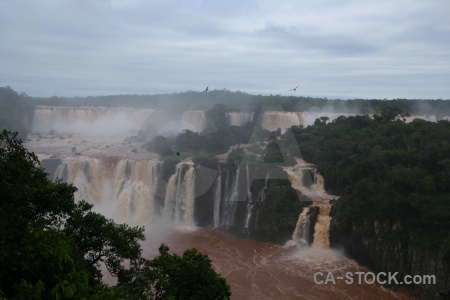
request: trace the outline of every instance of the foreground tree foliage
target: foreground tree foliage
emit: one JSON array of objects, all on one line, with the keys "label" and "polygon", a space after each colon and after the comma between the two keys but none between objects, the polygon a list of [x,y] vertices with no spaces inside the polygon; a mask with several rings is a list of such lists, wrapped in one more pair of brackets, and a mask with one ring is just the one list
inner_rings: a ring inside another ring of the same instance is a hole
[{"label": "foreground tree foliage", "polygon": [[[159,247],[159,256],[152,260],[148,260],[142,259],[134,263],[132,267],[128,270],[123,271],[119,278],[119,282],[123,283],[120,288],[124,290],[125,296],[136,299],[216,299],[221,300],[230,298],[231,294],[230,288],[223,277],[220,277],[211,267],[211,262],[207,255],[199,253],[196,249],[190,249],[185,251],[182,256],[175,254],[168,254],[169,248],[164,244]],[[135,295],[140,295],[140,297],[136,298]],[[152,283],[150,286],[148,282]]]},{"label": "foreground tree foliage", "polygon": [[[75,186],[59,181],[49,181],[36,156],[26,150],[16,134],[4,130],[0,135],[0,299],[137,299],[145,297],[138,291],[154,291],[153,299],[181,299],[196,295],[196,299],[217,299],[230,298],[230,289],[224,279],[212,269],[208,258],[194,249],[188,250],[182,259],[168,254],[168,247],[163,247],[159,257],[152,260],[146,260],[141,257],[142,250],[138,242],[144,238],[143,228],[129,226],[125,224],[118,224],[91,210],[93,206],[83,201],[75,203],[74,198]],[[103,284],[100,268],[103,264],[112,275],[122,278],[116,286],[109,287]],[[186,272],[174,278],[170,270],[179,270],[179,265],[192,263]],[[134,279],[141,272],[153,275],[140,280],[138,285]],[[129,261],[133,267],[129,270],[124,267],[124,261]],[[167,276],[159,270],[168,270]],[[167,297],[173,294],[176,298]]]}]

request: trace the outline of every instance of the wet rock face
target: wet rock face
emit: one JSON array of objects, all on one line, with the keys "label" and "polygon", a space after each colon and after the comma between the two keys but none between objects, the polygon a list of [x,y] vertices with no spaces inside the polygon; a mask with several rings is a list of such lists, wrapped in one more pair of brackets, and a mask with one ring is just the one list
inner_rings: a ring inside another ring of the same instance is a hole
[{"label": "wet rock face", "polygon": [[435,275],[437,284],[401,285],[396,286],[408,289],[411,294],[422,299],[450,299],[450,253],[444,253],[443,247],[436,249],[429,249],[424,245],[417,244],[408,233],[406,228],[402,228],[399,222],[390,222],[386,220],[377,220],[359,225],[343,226],[337,216],[339,201],[333,205],[330,214],[331,218],[330,231],[330,246],[336,248],[343,248],[347,255],[376,272],[398,272],[397,278],[402,278],[407,275]]}]

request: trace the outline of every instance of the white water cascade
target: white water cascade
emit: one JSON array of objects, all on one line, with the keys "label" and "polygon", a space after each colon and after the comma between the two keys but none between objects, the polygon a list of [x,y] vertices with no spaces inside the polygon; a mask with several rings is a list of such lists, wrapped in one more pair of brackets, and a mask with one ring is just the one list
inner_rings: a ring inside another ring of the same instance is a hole
[{"label": "white water cascade", "polygon": [[[237,169],[234,180],[232,181],[231,186],[228,191],[226,196],[226,200],[225,204],[224,213],[225,228],[228,229],[234,225],[235,215],[239,193],[239,178],[240,168]],[[229,184],[229,173],[227,172],[226,184],[225,187],[228,188]]]},{"label": "white water cascade", "polygon": [[181,162],[182,163],[177,164],[175,173],[171,176],[167,185],[167,189],[164,204],[163,216],[167,219],[174,220],[175,224],[179,226],[184,226],[191,227],[195,226],[194,217],[195,184],[195,169],[193,164]]},{"label": "white water cascade", "polygon": [[246,166],[246,179],[247,197],[246,218],[244,224],[244,228],[246,228],[246,230],[249,226],[250,220],[252,216],[253,209],[252,198],[252,194],[250,189],[251,187],[249,165],[248,163]]},{"label": "white water cascade", "polygon": [[222,183],[221,176],[221,170],[219,165],[219,174],[216,180],[216,185],[215,190],[214,201],[213,214],[214,221],[213,219],[214,224],[214,228],[218,228],[220,225],[220,208],[221,202],[222,186],[221,181]]},{"label": "white water cascade", "polygon": [[155,196],[157,189],[159,176],[160,176],[161,163],[158,161],[133,160],[125,159],[119,162],[117,166],[113,183],[114,193],[117,199],[119,211],[126,217],[134,217],[139,225],[145,224],[155,213]]},{"label": "white water cascade", "polygon": [[127,134],[131,132],[136,132],[140,129],[144,122],[154,111],[150,109],[111,108],[101,107],[61,107],[37,106],[34,113],[33,123],[32,127],[34,132],[47,133],[52,129],[60,133],[76,133],[86,135],[99,135],[108,134],[117,136]]},{"label": "white water cascade", "polygon": [[313,225],[311,221],[310,212],[313,207],[318,207],[319,210],[316,221],[314,225],[314,237],[312,243],[314,245],[319,245],[324,248],[329,248],[329,231],[331,218],[329,215],[331,208],[330,200],[337,199],[337,197],[326,193],[324,186],[324,179],[319,173],[318,175],[315,166],[297,158],[297,164],[293,167],[285,167],[283,168],[288,174],[292,187],[298,190],[304,195],[311,199],[313,204],[303,209],[299,216],[292,238],[292,240],[287,243],[290,245],[299,243],[303,245]]},{"label": "white water cascade", "polygon": [[207,122],[207,117],[204,110],[186,111],[143,109],[139,109],[118,107],[114,108],[102,107],[55,107],[39,105],[35,109],[32,128],[33,132],[43,133],[47,133],[51,130],[55,130],[58,133],[80,134],[86,136],[91,136],[108,135],[119,136],[135,134],[141,129],[152,129],[154,135],[168,132],[173,132],[177,133],[187,129],[197,132],[201,132],[205,129]]},{"label": "white water cascade", "polygon": [[242,126],[248,123],[253,121],[254,113],[252,112],[227,112],[226,115],[231,126]]},{"label": "white water cascade", "polygon": [[314,238],[313,245],[319,245],[325,248],[329,248],[330,245],[329,240],[329,233],[331,217],[329,215],[332,206],[328,203],[318,204],[319,208],[319,213],[314,229]]},{"label": "white water cascade", "polygon": [[296,224],[296,227],[292,236],[292,241],[297,242],[295,243],[299,242],[303,244],[307,244],[307,238],[309,233],[309,229],[311,225],[311,221],[308,215],[309,209],[310,211],[310,206],[308,207],[304,207],[302,211],[299,216],[298,220]]},{"label": "white water cascade", "polygon": [[326,193],[324,186],[324,180],[322,176],[318,174],[314,166],[314,165],[307,163],[301,159],[297,159],[297,164],[292,167],[282,167],[287,173],[291,182],[293,188],[297,189],[304,195],[314,200],[330,200],[335,199],[335,196],[330,195]]},{"label": "white water cascade", "polygon": [[103,157],[102,158],[82,157],[68,157],[63,160],[61,165],[56,168],[53,179],[60,178],[64,181],[72,183],[78,189],[74,196],[76,201],[85,200],[96,205],[109,206],[114,214],[124,217],[139,225],[145,225],[155,212],[155,199],[158,181],[160,177],[161,162],[156,160],[141,160],[123,159]]},{"label": "white water cascade", "polygon": [[262,115],[262,127],[270,131],[276,131],[279,127],[282,132],[294,125],[302,125],[305,123],[303,117],[303,113],[301,112],[267,111]]}]

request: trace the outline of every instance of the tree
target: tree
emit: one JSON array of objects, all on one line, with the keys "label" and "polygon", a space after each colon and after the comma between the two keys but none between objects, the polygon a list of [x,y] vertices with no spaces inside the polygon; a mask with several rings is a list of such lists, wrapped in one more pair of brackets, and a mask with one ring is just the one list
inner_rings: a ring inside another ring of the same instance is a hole
[{"label": "tree", "polygon": [[237,147],[239,148],[236,148],[231,151],[230,152],[227,157],[227,164],[232,165],[239,164],[241,161],[245,153],[245,151],[243,148]]},{"label": "tree", "polygon": [[147,151],[157,153],[161,155],[173,155],[173,150],[169,147],[171,147],[171,143],[166,137],[159,135],[152,138],[151,141],[145,144],[145,147]]},{"label": "tree", "polygon": [[[89,273],[83,254],[76,246],[71,237],[62,234],[61,229],[65,221],[76,207],[73,196],[75,190],[73,186],[58,181],[53,183],[47,180],[46,173],[38,166],[39,162],[34,154],[27,151],[17,137],[17,133],[12,133],[5,130],[0,135],[0,246],[0,289],[7,298],[19,297],[40,299],[49,298],[51,293],[58,294],[57,287],[67,283],[71,290],[76,288],[78,296],[86,296],[89,285],[88,281]],[[101,284],[97,281],[93,284]]]},{"label": "tree", "polygon": [[[226,283],[225,279],[214,271],[211,266],[211,260],[204,254],[199,253],[195,248],[187,250],[180,256],[176,254],[169,254],[169,247],[163,244],[159,247],[159,255],[152,260],[147,260],[143,259],[136,263],[129,270],[122,272],[119,278],[119,287],[127,291],[134,291],[133,295],[140,295],[139,299],[203,299],[207,300],[212,299],[230,299],[231,293],[230,286]],[[128,296],[127,292],[124,292],[124,297]]]},{"label": "tree", "polygon": [[143,228],[135,227],[131,228],[125,224],[117,224],[112,220],[107,218],[100,214],[91,211],[92,205],[82,200],[71,213],[65,224],[63,231],[66,235],[71,236],[89,264],[96,267],[95,277],[101,281],[100,265],[105,265],[110,274],[117,276],[124,268],[123,264],[125,259],[135,260],[139,259],[142,251],[138,241],[145,240]]},{"label": "tree", "polygon": [[377,120],[385,122],[393,121],[397,119],[405,119],[405,118],[410,116],[409,114],[404,112],[401,108],[397,107],[394,107],[386,106],[381,108],[379,113],[378,115],[374,115],[374,119]]},{"label": "tree", "polygon": [[31,128],[31,124],[33,119],[35,106],[33,99],[24,93],[19,94],[9,87],[0,87],[0,130],[5,129],[18,131],[21,138],[26,137],[28,132]]},{"label": "tree", "polygon": [[204,167],[212,169],[217,169],[219,163],[217,159],[214,155],[207,153],[195,153],[192,159],[195,165]]}]

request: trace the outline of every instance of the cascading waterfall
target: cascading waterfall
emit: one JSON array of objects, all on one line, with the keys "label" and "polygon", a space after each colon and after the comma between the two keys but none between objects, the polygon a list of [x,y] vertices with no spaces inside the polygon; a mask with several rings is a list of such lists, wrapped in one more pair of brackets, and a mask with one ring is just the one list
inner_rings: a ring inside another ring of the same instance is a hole
[{"label": "cascading waterfall", "polygon": [[299,216],[294,232],[292,236],[292,240],[296,242],[298,241],[305,242],[306,244],[309,231],[311,225],[311,221],[308,215],[309,209],[310,211],[310,206],[306,207],[305,206]]},{"label": "cascading waterfall", "polygon": [[247,205],[246,210],[247,210],[246,214],[246,218],[244,223],[244,227],[247,229],[248,229],[251,217],[252,217],[253,204],[252,201],[252,194],[250,190],[250,183],[249,164],[247,164],[246,167],[246,177],[247,197]]},{"label": "cascading waterfall", "polygon": [[331,204],[325,203],[327,204],[319,204],[319,213],[317,221],[314,228],[314,238],[313,245],[319,245],[325,248],[329,248],[330,244],[329,243],[329,233],[331,217],[329,215],[331,208]]},{"label": "cascading waterfall", "polygon": [[231,126],[241,126],[245,125],[245,124],[253,121],[254,112],[227,112],[226,115]]},{"label": "cascading waterfall", "polygon": [[104,166],[100,160],[94,158],[84,157],[82,158],[70,159],[56,168],[53,179],[59,178],[66,182],[72,183],[79,189],[75,192],[74,197],[76,201],[84,200],[90,203],[100,203],[101,199],[101,188],[102,182],[101,178],[106,178],[108,175]]},{"label": "cascading waterfall", "polygon": [[297,165],[293,167],[284,167],[283,169],[287,172],[293,188],[298,190],[304,195],[313,198],[333,199],[335,196],[328,195],[325,190],[324,185],[324,181],[323,177],[319,174],[317,174],[316,170],[313,165],[306,163],[303,161],[299,160]]},{"label": "cascading waterfall", "polygon": [[214,206],[213,210],[214,214],[214,228],[218,228],[220,225],[220,214],[221,196],[222,190],[221,185],[222,187],[221,178],[221,170],[219,165],[219,174],[216,180],[215,194],[214,199]]},{"label": "cascading waterfall", "polygon": [[[238,167],[236,172],[235,177],[229,189],[226,197],[226,201],[225,206],[226,204],[224,215],[225,213],[225,225],[226,229],[228,229],[232,226],[234,225],[234,221],[237,205],[238,196],[239,188],[239,178],[240,168]],[[228,187],[229,181],[229,174],[227,174],[226,187]]]},{"label": "cascading waterfall", "polygon": [[174,221],[176,225],[183,226],[195,226],[194,217],[195,184],[195,169],[193,164],[181,162],[182,163],[177,164],[175,173],[171,176],[167,185],[167,189],[164,204],[163,216]]},{"label": "cascading waterfall", "polygon": [[270,131],[276,131],[279,127],[282,132],[294,125],[304,125],[303,112],[295,112],[273,111],[265,111],[262,117],[262,128],[266,129]]},{"label": "cascading waterfall", "polygon": [[192,126],[192,130],[197,132],[201,132],[205,129],[207,121],[207,119],[205,111],[201,110],[196,110],[194,111],[187,111],[183,112],[181,119],[181,121],[189,124]]},{"label": "cascading waterfall", "polygon": [[44,133],[48,133],[50,129],[55,129],[59,132],[70,133],[80,133],[84,135],[93,135],[109,133],[115,135],[122,134],[126,134],[133,130],[135,131],[139,130],[146,119],[155,110],[147,109],[114,108],[98,107],[63,107],[37,106],[34,113],[33,126],[32,124],[33,131]]},{"label": "cascading waterfall", "polygon": [[[296,166],[282,168],[288,173],[292,187],[298,190],[304,195],[310,198],[313,202],[312,206],[305,207],[300,214],[292,237],[292,241],[288,242],[290,246],[298,241],[302,242],[304,240],[309,243],[308,236],[313,225],[314,227],[314,235],[312,243],[314,245],[319,245],[325,248],[329,248],[329,230],[331,217],[329,215],[331,207],[330,200],[337,197],[327,194],[324,188],[324,181],[322,176],[316,172],[316,170],[313,165],[307,163],[298,158]],[[314,207],[318,207],[319,209],[316,222],[314,223],[311,219],[310,211]],[[310,178],[312,174],[313,178]]]},{"label": "cascading waterfall", "polygon": [[35,109],[32,127],[34,132],[47,133],[52,129],[57,130],[58,133],[64,133],[79,134],[87,136],[110,135],[114,136],[135,134],[141,129],[147,130],[151,128],[155,130],[154,134],[160,134],[166,125],[170,127],[178,132],[184,129],[189,129],[197,132],[201,132],[205,129],[207,121],[206,113],[202,110],[188,111],[159,110],[149,109],[138,109],[118,107],[114,108],[102,107],[55,107],[40,105]]},{"label": "cascading waterfall", "polygon": [[137,160],[123,159],[117,165],[113,184],[115,197],[117,201],[120,212],[127,217],[134,217],[138,225],[145,225],[155,212],[155,198],[161,166],[161,162],[152,160]]},{"label": "cascading waterfall", "polygon": [[70,182],[76,186],[78,190],[75,194],[75,200],[79,201],[83,199],[88,202],[97,205],[101,205],[108,202],[116,213],[139,225],[145,225],[154,213],[155,205],[155,196],[161,171],[161,162],[154,160],[113,159],[105,157],[101,158],[79,157],[74,158],[68,158],[60,165],[55,169],[54,179],[59,178],[66,182]]}]

